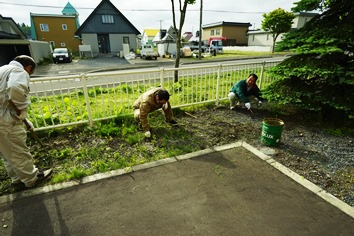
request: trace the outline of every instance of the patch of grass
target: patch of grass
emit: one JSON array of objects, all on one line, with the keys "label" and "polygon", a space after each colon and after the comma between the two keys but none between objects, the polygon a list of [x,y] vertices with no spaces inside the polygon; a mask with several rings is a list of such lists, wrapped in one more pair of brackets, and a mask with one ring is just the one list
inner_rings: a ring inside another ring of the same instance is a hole
[{"label": "patch of grass", "polygon": [[344,132],[346,131],[344,131],[340,128],[328,128],[324,131],[327,133],[334,136],[338,137],[342,137],[344,136]]},{"label": "patch of grass", "polygon": [[[247,57],[261,56],[278,55],[285,55],[289,53],[287,52],[273,52],[275,53],[267,52],[248,51],[238,50],[224,50],[224,52],[222,53],[220,53],[215,56],[206,56],[201,59],[204,60],[213,60],[221,58],[228,58]],[[190,57],[189,60],[199,60],[198,58]]]}]

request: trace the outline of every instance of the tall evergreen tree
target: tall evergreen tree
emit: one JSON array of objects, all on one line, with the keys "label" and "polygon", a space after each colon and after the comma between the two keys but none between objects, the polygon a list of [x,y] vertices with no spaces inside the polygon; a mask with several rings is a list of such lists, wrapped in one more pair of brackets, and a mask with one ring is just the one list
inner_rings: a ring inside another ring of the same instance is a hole
[{"label": "tall evergreen tree", "polygon": [[31,33],[31,31],[30,26],[29,26],[24,23],[20,24],[22,25],[18,24],[17,24],[24,34],[25,33],[26,35],[30,35]]},{"label": "tall evergreen tree", "polygon": [[290,50],[296,52],[295,55],[285,60],[272,70],[272,75],[278,79],[266,89],[265,94],[268,99],[277,101],[283,104],[291,104],[303,108],[311,110],[321,111],[323,115],[343,114],[354,120],[354,5],[352,0],[301,0],[293,10],[298,12],[300,10],[307,10],[324,9],[324,12],[311,20],[302,28],[286,35],[284,40],[277,45],[280,50]]}]

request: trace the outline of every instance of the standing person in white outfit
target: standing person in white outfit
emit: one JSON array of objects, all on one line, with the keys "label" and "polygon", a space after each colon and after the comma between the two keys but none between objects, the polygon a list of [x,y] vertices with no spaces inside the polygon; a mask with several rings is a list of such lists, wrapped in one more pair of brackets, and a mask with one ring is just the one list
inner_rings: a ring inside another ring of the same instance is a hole
[{"label": "standing person in white outfit", "polygon": [[[7,65],[0,67],[0,156],[3,160],[6,170],[14,185],[19,184],[23,184],[27,187],[33,187],[39,182],[49,177],[52,171],[51,169],[42,172],[34,165],[34,161],[29,148],[26,144],[27,133],[23,125],[23,120],[27,118],[27,111],[30,103],[29,94],[29,86],[30,76],[34,71],[36,67],[35,61],[29,56],[22,55],[17,57]],[[21,112],[19,116],[8,101],[10,98]],[[27,120],[31,127],[33,130],[33,124]]]}]

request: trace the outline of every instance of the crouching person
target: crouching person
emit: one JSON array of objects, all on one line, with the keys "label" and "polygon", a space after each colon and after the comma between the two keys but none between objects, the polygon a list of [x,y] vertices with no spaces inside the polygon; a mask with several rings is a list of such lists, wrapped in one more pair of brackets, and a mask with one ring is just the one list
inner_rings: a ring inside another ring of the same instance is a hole
[{"label": "crouching person", "polygon": [[[42,172],[36,167],[28,146],[26,145],[27,133],[22,123],[26,118],[30,130],[33,129],[33,125],[27,118],[27,111],[30,103],[29,96],[29,86],[30,76],[34,71],[36,67],[36,63],[31,57],[24,55],[17,57],[7,65],[0,67],[0,157],[4,160],[4,165],[11,180],[13,185],[20,187],[23,185],[26,187],[32,187],[50,176],[52,170],[50,169]],[[9,103],[9,99],[11,99],[13,103],[22,114],[18,114],[15,108]]]},{"label": "crouching person", "polygon": [[133,105],[134,109],[134,118],[139,120],[142,129],[145,135],[145,137],[150,138],[151,136],[151,132],[150,127],[148,123],[148,114],[161,108],[165,115],[166,122],[172,125],[177,125],[177,123],[174,119],[172,110],[169,101],[170,94],[163,88],[155,88],[146,92],[139,96],[139,98],[135,101]]},{"label": "crouching person", "polygon": [[251,102],[254,103],[258,103],[258,106],[261,105],[264,100],[261,96],[260,90],[256,84],[258,77],[256,74],[250,74],[246,80],[241,80],[235,84],[234,85],[230,90],[230,92],[228,95],[230,102],[230,110],[234,110],[236,105],[239,105],[244,104],[244,106],[248,109],[252,108],[251,107]]}]

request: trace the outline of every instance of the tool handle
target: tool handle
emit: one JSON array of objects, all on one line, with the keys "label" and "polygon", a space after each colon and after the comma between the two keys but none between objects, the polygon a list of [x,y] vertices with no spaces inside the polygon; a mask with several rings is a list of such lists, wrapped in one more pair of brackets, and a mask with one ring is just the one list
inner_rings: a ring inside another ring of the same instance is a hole
[{"label": "tool handle", "polygon": [[17,107],[15,103],[14,103],[12,99],[8,99],[9,104],[10,104],[15,111],[18,116],[22,115],[21,114],[21,112]]},{"label": "tool handle", "polygon": [[[24,119],[23,122],[25,125],[28,131],[29,130],[33,136],[39,143],[43,148],[44,146],[43,144],[35,133],[30,124],[29,124],[27,119]],[[10,104],[15,111],[18,116],[22,115],[21,114],[21,112],[16,105],[11,99],[8,99],[9,104]]]}]

